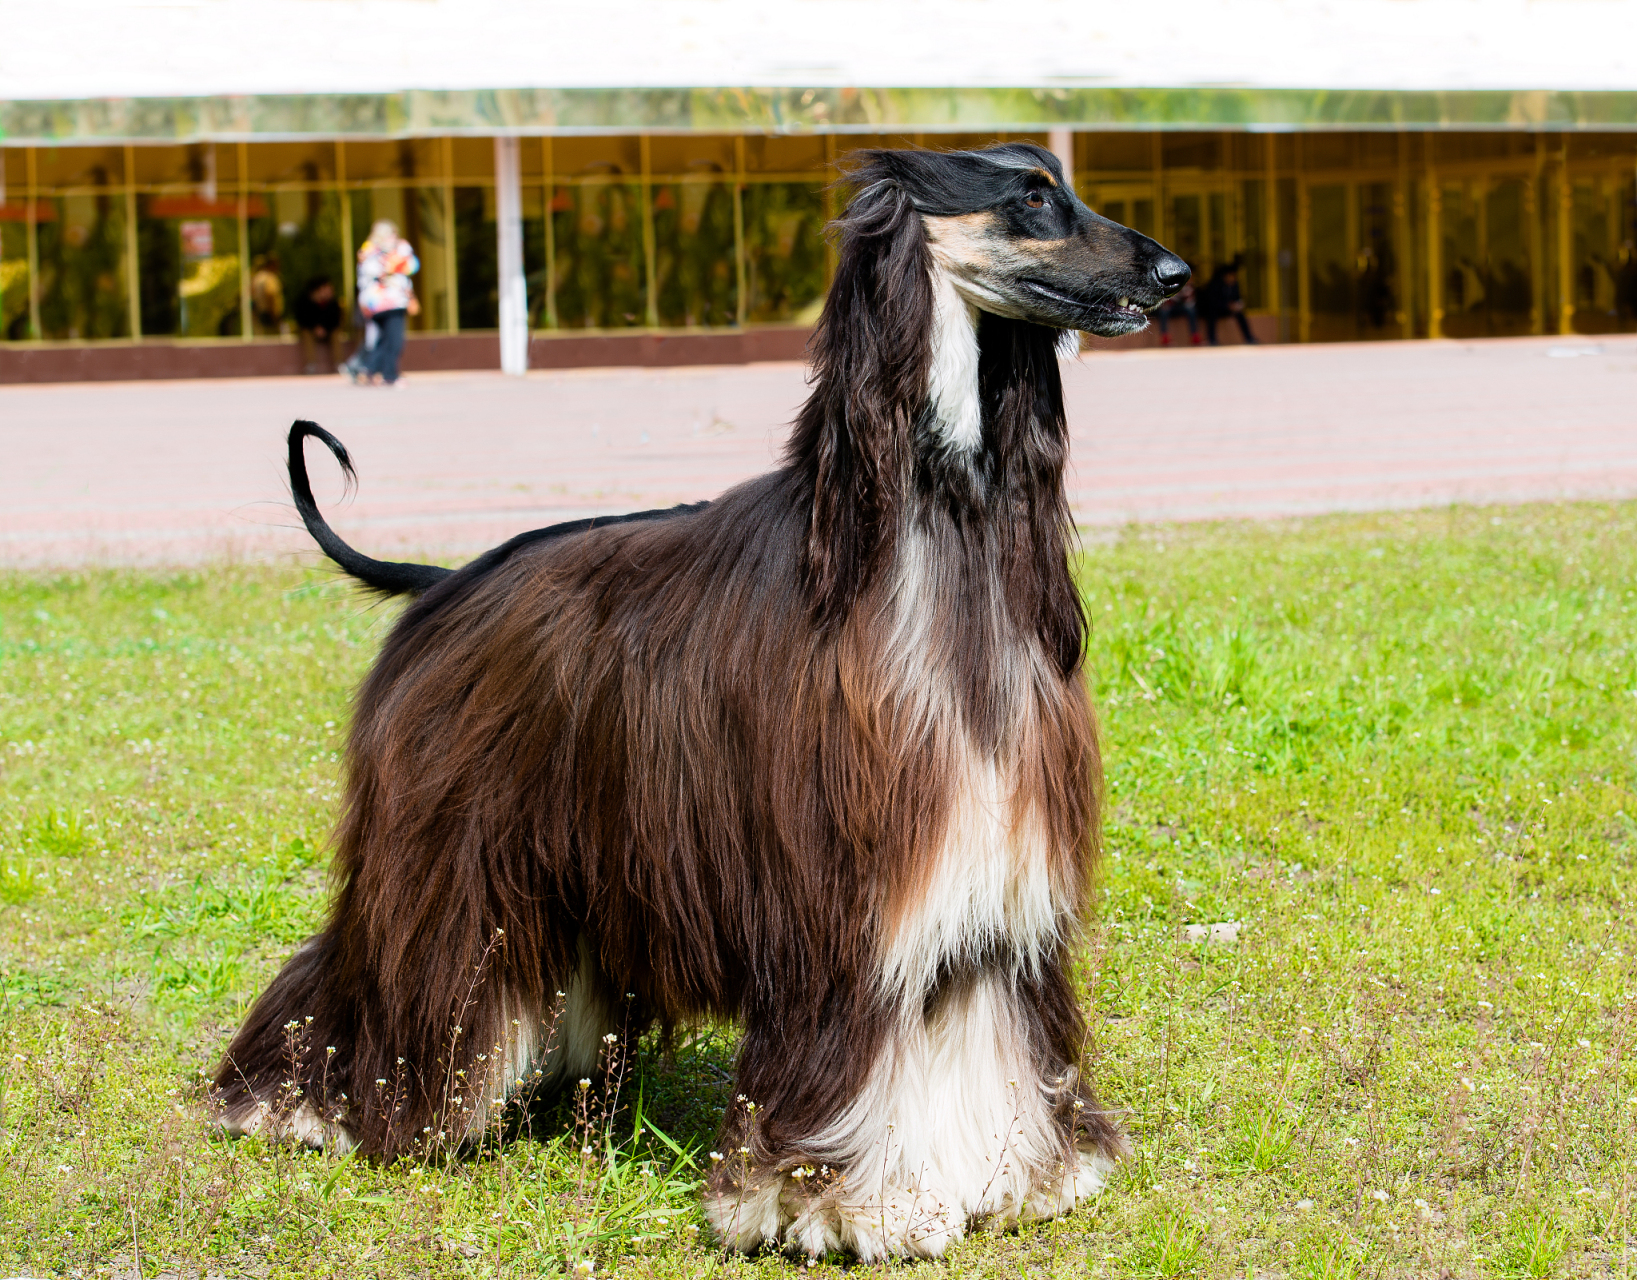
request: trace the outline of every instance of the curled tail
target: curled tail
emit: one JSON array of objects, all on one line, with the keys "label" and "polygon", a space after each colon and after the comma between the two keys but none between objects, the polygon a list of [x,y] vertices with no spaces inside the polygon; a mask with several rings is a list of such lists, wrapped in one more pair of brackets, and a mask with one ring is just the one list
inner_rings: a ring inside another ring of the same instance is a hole
[{"label": "curled tail", "polygon": [[[288,468],[293,499],[307,529],[323,551],[347,573],[371,589],[386,595],[421,594],[458,571],[434,565],[376,560],[353,549],[338,536],[319,513],[311,488],[304,456],[304,441],[311,436],[323,442],[337,459],[349,488],[357,479],[347,449],[336,437],[312,421],[296,420],[288,435]],[[460,571],[474,577],[496,567],[517,551],[532,544],[611,525],[667,519],[698,512],[710,504],[702,502],[608,516],[589,517],[521,533],[469,563]]]},{"label": "curled tail", "polygon": [[338,536],[319,513],[312,491],[304,457],[304,442],[309,435],[322,441],[337,459],[349,488],[357,479],[346,447],[333,435],[313,422],[298,419],[291,427],[288,438],[288,465],[292,497],[307,529],[323,551],[347,573],[372,589],[390,595],[423,592],[451,574],[453,570],[433,565],[375,560],[353,549]]}]

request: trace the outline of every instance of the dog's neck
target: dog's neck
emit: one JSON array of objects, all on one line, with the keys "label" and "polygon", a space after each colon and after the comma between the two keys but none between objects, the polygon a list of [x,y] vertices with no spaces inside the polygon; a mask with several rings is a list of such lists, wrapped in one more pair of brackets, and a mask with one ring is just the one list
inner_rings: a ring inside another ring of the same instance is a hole
[{"label": "dog's neck", "polygon": [[933,435],[941,448],[953,454],[970,455],[978,449],[982,440],[982,409],[979,380],[978,310],[962,296],[953,274],[940,264],[931,271],[933,294],[932,348],[928,387]]},{"label": "dog's neck", "polygon": [[[959,277],[944,264],[936,261],[930,273],[933,297],[930,366],[928,376],[928,424],[937,449],[956,458],[971,458],[983,445],[983,401],[980,378],[980,311],[961,286]],[[1067,359],[1080,351],[1080,334],[1066,329],[1057,336],[1056,355]]]}]

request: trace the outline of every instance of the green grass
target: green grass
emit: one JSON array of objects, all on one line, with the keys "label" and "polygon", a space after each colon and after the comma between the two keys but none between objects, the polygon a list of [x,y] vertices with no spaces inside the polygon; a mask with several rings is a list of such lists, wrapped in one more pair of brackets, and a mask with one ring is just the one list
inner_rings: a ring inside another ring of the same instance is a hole
[{"label": "green grass", "polygon": [[[1084,966],[1097,1087],[1127,1114],[1135,1154],[1100,1200],[1060,1222],[963,1243],[925,1274],[1165,1277],[1629,1276],[1637,1267],[1632,1218],[1637,1182],[1637,927],[1631,905],[1637,815],[1637,506],[1576,505],[1136,530],[1087,550],[1083,570],[1109,770],[1107,875]],[[248,1001],[320,916],[346,701],[390,618],[320,572],[226,568],[181,575],[104,572],[0,576],[0,1050],[0,1271],[156,1274],[160,1269],[268,1276],[550,1275],[587,1261],[621,1276],[778,1274],[788,1261],[720,1259],[706,1242],[693,1187],[730,1085],[732,1029],[707,1030],[669,1055],[644,1044],[620,1094],[535,1114],[514,1141],[460,1163],[389,1166],[211,1138],[201,1121],[201,1080]],[[1240,921],[1236,941],[1187,942],[1183,925]]]}]

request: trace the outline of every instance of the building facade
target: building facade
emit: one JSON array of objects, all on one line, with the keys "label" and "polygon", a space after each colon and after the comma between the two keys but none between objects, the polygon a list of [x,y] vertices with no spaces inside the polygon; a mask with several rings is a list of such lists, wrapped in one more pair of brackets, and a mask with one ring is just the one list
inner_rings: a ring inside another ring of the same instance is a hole
[{"label": "building facade", "polygon": [[[798,354],[835,265],[825,231],[851,151],[868,146],[968,147],[1023,137],[1059,152],[1091,208],[1155,237],[1190,261],[1199,280],[1238,258],[1246,303],[1261,338],[1295,342],[1637,331],[1637,129],[1622,119],[1464,119],[1446,105],[1437,121],[1377,119],[1211,120],[1212,111],[1164,109],[1164,119],[1072,119],[1072,102],[1036,127],[873,131],[858,120],[690,118],[685,128],[494,127],[468,116],[456,130],[408,119],[350,132],[337,127],[294,137],[255,127],[195,129],[197,140],[164,141],[116,119],[103,128],[24,121],[0,141],[0,380],[296,370],[294,300],[321,278],[350,298],[354,255],[375,218],[395,220],[422,260],[408,367],[495,367],[502,321],[508,197],[515,202],[525,324],[535,365]],[[759,347],[649,340],[755,338]]]}]

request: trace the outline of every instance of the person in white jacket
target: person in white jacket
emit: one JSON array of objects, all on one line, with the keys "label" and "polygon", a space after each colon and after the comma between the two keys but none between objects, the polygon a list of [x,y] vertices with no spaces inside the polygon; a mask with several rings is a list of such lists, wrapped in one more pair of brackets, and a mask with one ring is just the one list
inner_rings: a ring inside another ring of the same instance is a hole
[{"label": "person in white jacket", "polygon": [[399,236],[395,224],[385,219],[373,224],[369,237],[359,249],[357,273],[359,309],[367,320],[377,328],[376,341],[355,356],[343,369],[356,383],[379,381],[389,386],[397,382],[408,317],[419,310],[411,279],[420,265],[411,245]]}]

